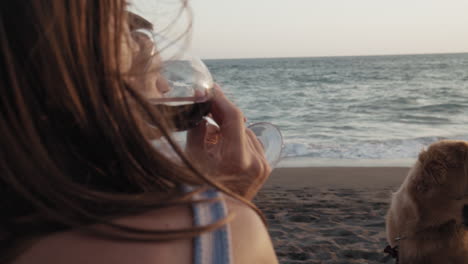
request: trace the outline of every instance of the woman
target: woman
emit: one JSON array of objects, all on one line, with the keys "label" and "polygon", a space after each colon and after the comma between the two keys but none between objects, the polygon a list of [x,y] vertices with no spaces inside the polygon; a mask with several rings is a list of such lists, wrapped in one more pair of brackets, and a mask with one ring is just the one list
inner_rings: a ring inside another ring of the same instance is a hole
[{"label": "woman", "polygon": [[[267,231],[255,207],[249,202],[269,174],[269,169],[254,136],[245,127],[242,114],[217,88],[217,95],[213,102],[212,115],[221,126],[220,157],[208,156],[196,140],[205,137],[203,124],[191,133],[190,150],[208,163],[195,167],[174,144],[175,150],[180,156],[182,163],[175,163],[149,144],[149,138],[164,137],[171,142],[169,135],[170,121],[150,107],[140,86],[132,83],[133,73],[138,65],[139,44],[130,34],[126,2],[121,0],[89,0],[73,1],[20,0],[0,2],[0,205],[2,212],[0,223],[0,263],[209,263],[277,263]],[[200,221],[201,210],[214,207],[221,214],[207,222]],[[143,118],[148,118],[158,128],[149,136]],[[196,168],[209,168],[208,172]],[[222,162],[208,160],[219,158]]]}]

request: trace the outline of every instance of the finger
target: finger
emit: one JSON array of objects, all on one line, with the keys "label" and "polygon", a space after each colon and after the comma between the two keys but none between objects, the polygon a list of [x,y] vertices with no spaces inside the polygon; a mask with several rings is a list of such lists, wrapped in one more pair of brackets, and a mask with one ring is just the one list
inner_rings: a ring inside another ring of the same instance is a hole
[{"label": "finger", "polygon": [[211,111],[213,118],[217,123],[221,125],[227,122],[231,123],[231,122],[239,124],[243,123],[244,117],[240,109],[236,106],[227,98],[218,85],[214,85],[215,95],[212,101],[212,106]]},{"label": "finger", "polygon": [[219,128],[209,124],[210,123],[207,123],[205,137],[205,142],[209,143],[210,144],[217,144],[220,136]]},{"label": "finger", "polygon": [[251,142],[257,153],[257,158],[260,165],[261,163],[260,175],[267,176],[270,174],[272,169],[267,159],[265,149],[262,143],[257,137],[252,130],[248,129],[247,128],[247,133],[249,136],[249,141]]},{"label": "finger", "polygon": [[206,121],[203,120],[198,126],[194,128],[189,130],[187,134],[187,141],[186,148],[187,152],[192,153],[196,155],[202,151],[204,150],[204,145],[206,129]]},{"label": "finger", "polygon": [[211,113],[214,119],[220,126],[220,132],[223,138],[223,142],[228,145],[230,149],[229,153],[237,153],[241,155],[245,146],[246,139],[245,128],[245,124],[243,121],[243,115],[239,108],[235,106],[232,102],[228,100],[218,85],[215,85],[215,96],[213,100]]},{"label": "finger", "polygon": [[256,152],[257,153],[263,156],[265,155],[265,152],[263,144],[260,142],[256,136],[253,131],[247,128],[246,131],[247,136],[248,134],[248,140],[251,144]]}]

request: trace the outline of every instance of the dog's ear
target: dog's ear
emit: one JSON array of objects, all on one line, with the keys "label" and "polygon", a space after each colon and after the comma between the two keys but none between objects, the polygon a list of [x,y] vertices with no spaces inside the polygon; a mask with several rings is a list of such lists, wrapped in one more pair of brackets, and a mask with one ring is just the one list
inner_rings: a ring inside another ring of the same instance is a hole
[{"label": "dog's ear", "polygon": [[447,168],[444,163],[443,159],[441,159],[441,153],[436,152],[432,149],[430,149],[421,151],[418,158],[419,164],[415,165],[420,167],[419,168],[415,168],[414,173],[413,184],[417,191],[423,193],[436,186],[442,184],[446,181],[447,177]]},{"label": "dog's ear", "polygon": [[443,153],[444,157],[444,161],[447,167],[452,168],[457,168],[464,167],[466,162],[468,151],[468,144],[464,141],[450,141],[442,141],[438,144],[434,144],[433,148]]},{"label": "dog's ear", "polygon": [[420,170],[417,176],[415,174],[415,179],[416,189],[423,192],[434,186],[439,186],[445,183],[448,179],[449,169],[458,168],[463,168],[466,173],[468,157],[468,143],[461,141],[441,141],[431,145],[427,150],[423,150],[419,155],[418,162],[419,160]]},{"label": "dog's ear", "polygon": [[423,170],[424,176],[428,181],[437,184],[435,185],[440,185],[445,183],[447,179],[447,168],[445,164],[439,161],[429,161],[423,166]]}]

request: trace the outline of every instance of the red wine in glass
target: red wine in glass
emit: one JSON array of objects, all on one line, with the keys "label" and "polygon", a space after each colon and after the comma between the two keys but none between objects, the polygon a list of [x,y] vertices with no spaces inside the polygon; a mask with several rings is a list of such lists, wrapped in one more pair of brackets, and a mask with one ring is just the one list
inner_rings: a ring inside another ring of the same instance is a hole
[{"label": "red wine in glass", "polygon": [[200,102],[192,102],[185,104],[172,105],[162,104],[154,104],[153,107],[157,109],[161,114],[167,117],[171,120],[176,131],[183,131],[191,129],[199,125],[203,118],[209,114],[211,106],[211,101],[207,100]]}]

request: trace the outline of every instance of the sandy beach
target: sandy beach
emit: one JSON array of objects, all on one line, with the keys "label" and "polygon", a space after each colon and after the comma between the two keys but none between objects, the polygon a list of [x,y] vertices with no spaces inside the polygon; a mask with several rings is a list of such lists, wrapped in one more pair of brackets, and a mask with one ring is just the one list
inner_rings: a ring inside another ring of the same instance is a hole
[{"label": "sandy beach", "polygon": [[287,264],[308,263],[394,263],[394,260],[388,258],[382,251],[386,245],[385,230],[385,215],[389,204],[391,193],[397,189],[408,172],[409,167],[311,167],[307,168],[279,168],[274,170],[268,181],[255,199],[256,204],[262,209],[269,222],[269,229],[280,263]]}]

